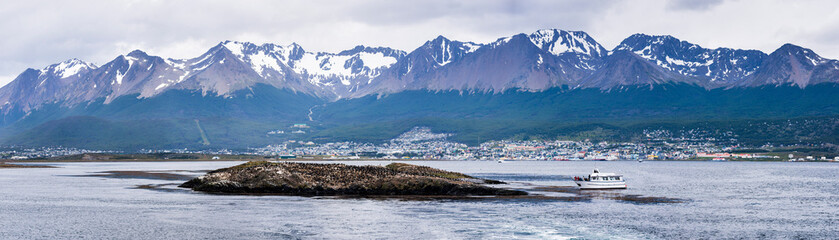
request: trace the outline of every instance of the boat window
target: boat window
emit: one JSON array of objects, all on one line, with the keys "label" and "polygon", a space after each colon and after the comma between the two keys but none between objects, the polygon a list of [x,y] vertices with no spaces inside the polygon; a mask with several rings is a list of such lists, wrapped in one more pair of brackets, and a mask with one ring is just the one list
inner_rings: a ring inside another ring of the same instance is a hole
[{"label": "boat window", "polygon": [[616,180],[620,181],[622,179],[619,177],[615,177],[615,181]]},{"label": "boat window", "polygon": [[599,180],[599,177],[592,177],[593,182],[594,181]]}]

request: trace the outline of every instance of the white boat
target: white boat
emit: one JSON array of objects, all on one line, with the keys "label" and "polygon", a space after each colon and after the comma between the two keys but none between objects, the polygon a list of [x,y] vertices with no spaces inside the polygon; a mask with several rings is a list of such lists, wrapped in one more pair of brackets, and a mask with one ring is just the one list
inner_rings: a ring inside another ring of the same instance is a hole
[{"label": "white boat", "polygon": [[580,177],[575,177],[574,182],[583,190],[606,189],[626,189],[627,187],[626,183],[622,175],[620,175],[613,173],[601,173],[596,169],[594,169],[593,173],[588,176],[584,178]]}]

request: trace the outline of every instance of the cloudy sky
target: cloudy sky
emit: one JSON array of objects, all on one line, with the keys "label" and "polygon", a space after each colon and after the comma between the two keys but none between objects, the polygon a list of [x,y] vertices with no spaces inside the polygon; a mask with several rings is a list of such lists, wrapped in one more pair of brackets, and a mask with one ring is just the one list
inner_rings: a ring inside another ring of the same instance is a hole
[{"label": "cloudy sky", "polygon": [[4,0],[0,9],[0,85],[4,85],[27,68],[39,68],[71,58],[77,58],[100,65],[134,49],[141,49],[153,55],[176,58],[191,58],[199,55],[220,41],[227,40],[285,44],[296,42],[309,51],[340,51],[356,45],[386,46],[410,51],[439,34],[460,41],[490,42],[500,37],[547,28],[585,31],[610,50],[624,38],[634,33],[669,35],[710,48],[725,47],[756,49],[769,52],[788,42],[810,48],[825,57],[839,59],[839,1],[831,0],[607,0],[503,0],[459,1],[427,0],[415,1],[371,0],[337,1],[306,0],[296,1],[257,0],[201,1],[179,0],[78,0],[72,1]]}]

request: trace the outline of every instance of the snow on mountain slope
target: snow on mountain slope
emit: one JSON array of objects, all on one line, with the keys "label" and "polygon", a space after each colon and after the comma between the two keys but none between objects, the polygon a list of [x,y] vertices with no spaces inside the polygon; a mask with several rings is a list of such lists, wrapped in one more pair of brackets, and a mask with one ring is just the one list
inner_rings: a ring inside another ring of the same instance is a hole
[{"label": "snow on mountain slope", "polygon": [[369,79],[366,85],[361,85],[356,91],[352,93],[351,97],[358,97],[371,94],[396,92],[404,90],[430,88],[431,75],[439,69],[449,68],[451,65],[456,63],[466,56],[472,54],[485,45],[468,42],[453,41],[442,36],[439,36],[434,39],[425,42],[424,44],[413,51],[402,57],[388,68],[382,68],[380,74]]},{"label": "snow on mountain slope", "polygon": [[586,33],[581,31],[569,31],[553,29],[541,29],[529,35],[528,36],[533,44],[539,48],[558,56],[565,53],[575,53],[582,54],[594,57],[603,57],[609,52]]},{"label": "snow on mountain slope", "polygon": [[660,66],[648,61],[647,59],[632,52],[624,50],[617,50],[605,57],[603,66],[592,74],[581,81],[578,87],[585,88],[598,88],[604,90],[610,90],[614,88],[621,88],[627,86],[652,86],[661,84],[680,83],[699,85],[695,79],[667,70]]},{"label": "snow on mountain slope", "polygon": [[42,74],[49,74],[57,76],[60,76],[60,78],[67,78],[78,74],[83,71],[86,71],[97,67],[94,64],[85,62],[74,58],[73,59],[67,60],[57,64],[51,65],[42,70]]},{"label": "snow on mountain slope", "polygon": [[78,81],[81,76],[96,68],[94,64],[85,62],[77,59],[70,59],[59,63],[50,65],[42,69],[28,69],[15,78],[13,81],[0,89],[0,108],[5,114],[13,108],[28,112],[31,108],[36,108],[45,103],[60,101],[61,97],[65,95],[65,89],[70,85]]},{"label": "snow on mountain slope", "polygon": [[809,49],[791,44],[785,44],[775,51],[771,53],[761,65],[754,75],[741,83],[740,86],[753,87],[767,85],[773,86],[792,85],[804,88],[811,85],[828,82],[839,83],[839,61],[835,60],[825,59]]},{"label": "snow on mountain slope", "polygon": [[0,90],[3,111],[17,109],[25,112],[44,104],[57,103],[71,105],[102,99],[108,103],[121,96],[135,95],[139,98],[150,98],[169,90],[199,91],[203,94],[229,97],[232,92],[263,84],[328,100],[392,93],[408,90],[500,92],[510,89],[538,91],[554,87],[584,88],[589,87],[604,89],[632,85],[683,83],[713,88],[793,85],[803,87],[826,82],[839,82],[839,61],[822,58],[810,50],[789,44],[768,55],[759,51],[724,48],[708,49],[673,37],[636,34],[625,39],[610,52],[584,32],[553,29],[544,29],[528,34],[518,34],[485,44],[456,41],[440,36],[428,41],[409,53],[389,48],[360,46],[337,53],[307,52],[297,44],[281,45],[268,43],[259,45],[247,42],[223,41],[198,57],[187,59],[165,59],[136,50],[100,66],[74,59],[51,65],[40,70],[28,69]]},{"label": "snow on mountain slope", "polygon": [[[360,46],[338,53],[319,53],[307,52],[297,44],[283,46],[269,43],[261,45],[245,42],[235,42],[227,41],[220,44],[243,63],[249,66],[264,82],[281,88],[286,87],[327,98],[333,98],[347,95],[361,85],[369,83],[369,80],[379,75],[382,69],[387,68],[406,54],[402,51],[385,48],[376,48]],[[208,66],[205,60],[197,60],[193,65]],[[220,59],[217,64],[224,64]],[[192,71],[204,70],[199,68]],[[307,87],[307,83],[313,85]]]},{"label": "snow on mountain slope", "polygon": [[615,51],[625,50],[630,51],[668,70],[677,72],[681,75],[705,79],[709,87],[724,86],[734,82],[738,82],[755,72],[766,57],[765,53],[755,50],[745,50],[725,48],[707,49],[695,44],[680,40],[671,36],[657,36],[642,34],[634,34],[624,40],[616,47]]},{"label": "snow on mountain slope", "polygon": [[599,66],[601,57],[607,53],[605,49],[585,33],[556,30],[542,30],[529,35],[522,34],[501,38],[494,42],[487,44],[453,41],[441,36],[427,42],[412,52],[374,79],[371,85],[357,92],[355,97],[378,93],[389,93],[410,90],[423,89],[427,90],[497,92],[502,92],[508,89],[521,89],[531,91],[538,91],[557,86],[573,86]]},{"label": "snow on mountain slope", "polygon": [[307,52],[299,59],[294,61],[290,64],[296,72],[309,80],[312,84],[329,89],[339,97],[346,96],[350,94],[362,86],[369,84],[372,79],[380,75],[382,70],[387,68],[394,64],[406,54],[402,51],[385,48],[376,48],[361,46],[335,54],[331,53],[311,53]]}]

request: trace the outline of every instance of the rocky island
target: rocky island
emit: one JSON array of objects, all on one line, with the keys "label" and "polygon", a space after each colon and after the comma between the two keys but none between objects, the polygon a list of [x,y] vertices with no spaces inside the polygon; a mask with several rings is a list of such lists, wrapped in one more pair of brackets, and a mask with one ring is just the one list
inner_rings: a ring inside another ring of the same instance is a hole
[{"label": "rocky island", "polygon": [[483,184],[497,184],[503,182],[475,178],[464,174],[421,166],[402,163],[393,163],[386,166],[354,166],[342,164],[328,164],[254,161],[231,167],[215,170],[185,183],[179,186],[199,191],[214,193],[249,194],[268,194],[310,196],[328,196],[351,195],[365,196],[386,195],[436,195],[457,196],[480,195],[526,195],[527,193],[520,191],[490,187]]}]

